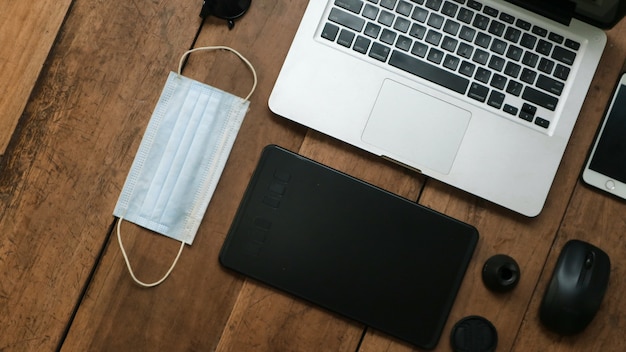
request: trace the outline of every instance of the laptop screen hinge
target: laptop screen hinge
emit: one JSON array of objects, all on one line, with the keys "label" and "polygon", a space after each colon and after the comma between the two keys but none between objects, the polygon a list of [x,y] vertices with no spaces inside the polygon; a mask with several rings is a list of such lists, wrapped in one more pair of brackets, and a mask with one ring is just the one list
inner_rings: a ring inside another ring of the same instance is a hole
[{"label": "laptop screen hinge", "polygon": [[565,25],[569,25],[575,14],[576,5],[574,2],[567,0],[554,0],[550,1],[542,0],[506,0],[509,2],[521,7],[558,22]]}]

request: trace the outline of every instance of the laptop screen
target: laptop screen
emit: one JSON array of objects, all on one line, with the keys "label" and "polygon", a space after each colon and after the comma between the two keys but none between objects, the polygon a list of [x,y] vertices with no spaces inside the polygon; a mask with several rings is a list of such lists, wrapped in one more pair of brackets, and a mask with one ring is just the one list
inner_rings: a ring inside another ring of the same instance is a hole
[{"label": "laptop screen", "polygon": [[507,1],[567,25],[573,16],[578,19],[601,28],[609,28],[616,24],[626,14],[626,0],[554,0],[550,1],[542,0],[507,0]]},{"label": "laptop screen", "polygon": [[623,17],[626,12],[626,0],[575,0],[576,6],[576,17],[586,22],[593,24],[602,28],[609,28],[616,24]]}]

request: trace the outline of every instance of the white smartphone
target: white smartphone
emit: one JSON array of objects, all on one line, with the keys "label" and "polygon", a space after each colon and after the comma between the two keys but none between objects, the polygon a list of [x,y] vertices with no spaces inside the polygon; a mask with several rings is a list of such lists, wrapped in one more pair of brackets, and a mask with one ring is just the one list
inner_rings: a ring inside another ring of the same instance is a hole
[{"label": "white smartphone", "polygon": [[626,199],[626,72],[621,77],[614,92],[610,103],[596,137],[582,175],[583,180],[588,184],[624,199]]}]

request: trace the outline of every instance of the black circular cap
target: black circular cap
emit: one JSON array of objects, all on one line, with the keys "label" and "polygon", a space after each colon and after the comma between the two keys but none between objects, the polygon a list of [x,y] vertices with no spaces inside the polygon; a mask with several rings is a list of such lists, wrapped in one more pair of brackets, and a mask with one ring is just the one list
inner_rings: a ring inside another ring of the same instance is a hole
[{"label": "black circular cap", "polygon": [[516,287],[519,281],[521,272],[518,264],[514,259],[507,255],[502,254],[498,254],[491,257],[485,262],[482,273],[482,279],[487,288],[496,292],[506,292],[511,290]]},{"label": "black circular cap", "polygon": [[498,340],[497,331],[491,322],[483,317],[477,316],[468,316],[456,323],[451,332],[451,344],[454,352],[490,352],[495,351]]}]

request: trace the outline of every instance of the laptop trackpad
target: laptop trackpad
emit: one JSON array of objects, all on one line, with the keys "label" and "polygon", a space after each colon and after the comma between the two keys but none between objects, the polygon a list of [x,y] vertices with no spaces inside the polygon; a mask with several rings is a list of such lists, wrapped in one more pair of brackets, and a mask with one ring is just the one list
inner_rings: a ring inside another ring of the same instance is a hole
[{"label": "laptop trackpad", "polygon": [[385,80],[383,84],[362,136],[363,141],[388,152],[386,156],[417,168],[425,167],[444,174],[449,173],[470,120],[471,112],[391,80]]}]

